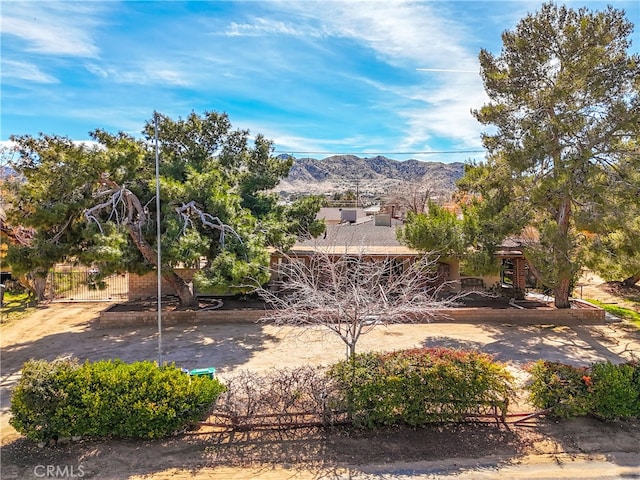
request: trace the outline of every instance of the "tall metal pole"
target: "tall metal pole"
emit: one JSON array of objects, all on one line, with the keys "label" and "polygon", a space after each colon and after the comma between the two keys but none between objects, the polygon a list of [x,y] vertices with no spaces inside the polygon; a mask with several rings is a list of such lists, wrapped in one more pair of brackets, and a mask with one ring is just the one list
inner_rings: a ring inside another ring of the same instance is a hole
[{"label": "tall metal pole", "polygon": [[160,200],[159,162],[158,127],[158,114],[154,111],[155,150],[155,165],[156,187],[156,221],[157,227],[156,231],[157,241],[157,313],[158,335],[158,365],[162,366],[162,302],[161,297],[162,293],[161,250],[161,230],[160,223],[161,219]]}]

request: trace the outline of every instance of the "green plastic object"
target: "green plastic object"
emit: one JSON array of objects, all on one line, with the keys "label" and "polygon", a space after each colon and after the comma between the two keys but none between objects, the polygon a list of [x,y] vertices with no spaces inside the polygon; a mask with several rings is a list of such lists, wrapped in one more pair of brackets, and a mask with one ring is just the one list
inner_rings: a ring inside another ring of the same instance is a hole
[{"label": "green plastic object", "polygon": [[189,371],[189,375],[192,376],[206,376],[212,380],[215,376],[215,371],[216,371],[214,367],[206,367],[208,368],[203,368],[193,369]]}]

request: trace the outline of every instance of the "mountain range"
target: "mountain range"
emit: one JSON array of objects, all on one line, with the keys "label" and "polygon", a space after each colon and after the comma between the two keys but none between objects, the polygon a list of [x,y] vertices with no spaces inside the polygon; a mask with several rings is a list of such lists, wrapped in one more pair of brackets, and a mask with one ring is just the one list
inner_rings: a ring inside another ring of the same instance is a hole
[{"label": "mountain range", "polygon": [[458,162],[453,163],[429,162],[414,160],[399,161],[382,156],[363,158],[352,155],[336,155],[321,159],[305,158],[295,159],[289,174],[276,189],[282,194],[298,194],[302,193],[327,194],[358,189],[361,195],[376,196],[388,194],[401,185],[410,183],[428,185],[431,189],[449,193],[455,190],[456,181],[462,177],[464,170],[464,163]]}]

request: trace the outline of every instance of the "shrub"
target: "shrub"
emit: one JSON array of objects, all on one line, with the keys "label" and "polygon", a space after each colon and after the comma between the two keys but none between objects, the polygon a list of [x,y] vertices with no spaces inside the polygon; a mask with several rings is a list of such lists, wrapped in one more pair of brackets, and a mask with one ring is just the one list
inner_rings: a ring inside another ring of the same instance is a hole
[{"label": "shrub", "polygon": [[218,381],[203,377],[190,377],[172,365],[158,366],[151,362],[137,362],[128,364],[118,360],[79,364],[76,360],[58,360],[49,363],[43,360],[30,360],[24,364],[21,378],[12,395],[10,423],[21,433],[33,440],[40,441],[52,438],[80,435],[155,438],[165,436],[182,429],[200,419],[210,408],[224,388]]},{"label": "shrub", "polygon": [[512,394],[512,378],[503,365],[493,361],[491,356],[474,351],[463,351],[448,349],[428,349],[424,348],[385,353],[373,353],[361,354],[350,360],[339,362],[330,368],[329,375],[335,379],[342,392],[343,406],[349,413],[356,424],[371,427],[401,423],[416,426],[434,422],[460,421],[467,417],[484,413],[495,406],[505,413],[509,399]]},{"label": "shrub", "polygon": [[528,368],[532,377],[528,386],[532,403],[537,407],[551,410],[551,416],[566,418],[591,414],[605,420],[640,416],[640,368],[637,363],[615,365],[610,362],[598,362],[589,367],[575,367],[558,363],[539,360]]},{"label": "shrub", "polygon": [[608,362],[593,364],[591,372],[591,377],[593,385],[591,393],[592,397],[592,414],[605,420],[610,420],[640,416],[640,369],[637,364],[625,364],[617,365]]},{"label": "shrub", "polygon": [[43,440],[51,438],[60,434],[64,435],[69,427],[67,420],[56,414],[69,404],[67,392],[65,388],[65,379],[70,377],[78,367],[77,361],[67,360],[55,360],[50,363],[44,360],[30,360],[23,365],[22,375],[12,394],[11,410],[12,416],[10,423],[19,432],[34,440]]},{"label": "shrub", "polygon": [[539,360],[527,368],[532,377],[528,387],[530,393],[529,397],[534,406],[543,409],[551,409],[551,416],[563,418],[585,415],[590,409],[589,389],[591,385],[591,380],[588,369],[584,367],[576,367],[555,362]]}]

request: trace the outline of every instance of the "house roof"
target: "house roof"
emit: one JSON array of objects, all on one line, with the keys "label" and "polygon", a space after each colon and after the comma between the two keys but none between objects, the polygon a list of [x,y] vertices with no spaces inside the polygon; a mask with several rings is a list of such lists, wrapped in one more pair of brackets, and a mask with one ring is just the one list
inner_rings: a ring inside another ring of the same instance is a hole
[{"label": "house roof", "polygon": [[[344,222],[339,224],[326,224],[326,234],[317,238],[297,242],[290,250],[291,254],[308,255],[317,252],[336,254],[386,256],[412,256],[419,255],[419,251],[400,243],[397,238],[397,229],[403,225],[402,221],[389,216],[386,222],[390,221],[391,225],[376,225],[376,216],[359,217],[355,223]],[[494,254],[499,257],[506,258],[523,257],[522,240],[517,237],[509,237],[502,242],[498,249]]]},{"label": "house roof", "polygon": [[526,244],[539,241],[538,232],[530,228],[526,228],[521,235],[508,237],[498,246],[498,250],[494,254],[499,257],[507,258],[520,257],[524,256],[524,252],[523,248]]},{"label": "house roof", "polygon": [[326,234],[320,237],[299,242],[291,249],[292,253],[311,253],[315,251],[322,251],[327,253],[381,255],[417,255],[418,251],[401,244],[397,239],[396,231],[398,227],[402,225],[401,221],[393,219],[390,226],[383,226],[375,225],[373,217],[369,217],[365,220],[354,223],[344,223],[336,225],[327,225]]},{"label": "house roof", "polygon": [[365,217],[366,213],[363,208],[345,207],[321,207],[316,217],[318,219],[323,219],[328,222],[339,222],[343,220],[344,212],[355,212],[354,214],[355,218]]}]

